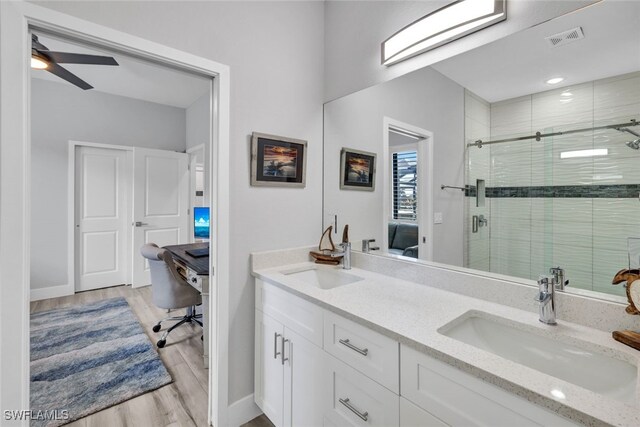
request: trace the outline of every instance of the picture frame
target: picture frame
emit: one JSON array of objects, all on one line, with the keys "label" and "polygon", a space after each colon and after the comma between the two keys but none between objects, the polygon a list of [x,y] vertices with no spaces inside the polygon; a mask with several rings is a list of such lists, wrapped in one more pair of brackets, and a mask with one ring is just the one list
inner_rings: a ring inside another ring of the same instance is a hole
[{"label": "picture frame", "polygon": [[340,175],[340,189],[345,190],[374,191],[375,187],[376,163],[376,153],[368,152],[346,148],[341,148]]},{"label": "picture frame", "polygon": [[267,186],[304,188],[306,184],[306,161],[307,141],[291,138],[253,132],[251,140],[251,186]]}]

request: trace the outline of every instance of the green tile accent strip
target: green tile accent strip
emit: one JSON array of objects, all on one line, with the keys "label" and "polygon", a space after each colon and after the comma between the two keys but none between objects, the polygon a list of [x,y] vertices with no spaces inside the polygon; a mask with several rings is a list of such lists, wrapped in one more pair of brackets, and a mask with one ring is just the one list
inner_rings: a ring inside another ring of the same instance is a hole
[{"label": "green tile accent strip", "polygon": [[[632,184],[606,185],[544,186],[516,187],[486,187],[486,197],[493,198],[640,198],[640,184]],[[477,190],[475,186],[468,186],[465,195],[469,197],[475,197]]]}]

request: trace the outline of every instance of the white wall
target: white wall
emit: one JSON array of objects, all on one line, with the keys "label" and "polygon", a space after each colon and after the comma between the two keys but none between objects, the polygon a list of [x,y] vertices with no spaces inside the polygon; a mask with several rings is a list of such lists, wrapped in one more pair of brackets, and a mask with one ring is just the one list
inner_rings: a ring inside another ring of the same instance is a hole
[{"label": "white wall", "polygon": [[325,2],[325,100],[329,101],[364,88],[383,82],[498,39],[595,2],[594,0],[507,0],[507,20],[457,41],[390,67],[380,66],[380,43],[411,22],[451,2],[450,0],[402,1],[344,1],[330,0]]},{"label": "white wall", "polygon": [[[231,70],[231,229],[231,258],[229,358],[229,401],[233,402],[253,393],[254,284],[249,274],[249,253],[254,251],[307,245],[317,241],[321,232],[323,60],[324,7],[322,2],[43,2],[44,6],[229,65]],[[250,136],[253,131],[263,132],[308,140],[307,184],[305,189],[261,188],[249,186]]]},{"label": "white wall", "polygon": [[185,151],[185,109],[177,108],[94,91],[84,91],[63,83],[52,82],[33,78],[32,83],[32,174],[31,289],[40,289],[68,284],[67,269],[68,258],[73,255],[67,253],[67,223],[69,214],[67,202],[68,140],[108,144],[144,147],[180,151]]},{"label": "white wall", "polygon": [[209,143],[211,127],[211,116],[210,107],[211,103],[210,96],[208,93],[195,100],[186,110],[186,148],[189,149],[200,145],[204,145],[204,151],[197,151],[196,163],[204,165],[204,199],[206,204],[208,204],[209,192],[209,179],[211,168],[209,161],[210,144]]},{"label": "white wall", "polygon": [[[325,104],[325,126],[324,227],[332,224],[334,214],[338,213],[340,233],[344,224],[349,224],[350,237],[353,242],[366,238],[375,238],[380,244],[388,216],[383,210],[382,160],[383,140],[383,117],[388,117],[433,132],[434,136],[434,181],[430,183],[434,197],[433,212],[443,212],[444,223],[433,225],[433,236],[426,236],[434,241],[433,261],[462,266],[463,259],[463,224],[464,196],[460,191],[441,191],[440,184],[462,186],[464,177],[464,88],[428,67],[393,80],[358,92]],[[340,190],[340,151],[344,147],[377,153],[377,167],[378,175],[375,192]]]}]

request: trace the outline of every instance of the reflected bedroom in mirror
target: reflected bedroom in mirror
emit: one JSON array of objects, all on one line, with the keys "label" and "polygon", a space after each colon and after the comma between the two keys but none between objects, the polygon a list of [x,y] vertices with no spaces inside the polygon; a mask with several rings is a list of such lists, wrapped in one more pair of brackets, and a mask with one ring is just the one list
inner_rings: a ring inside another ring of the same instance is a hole
[{"label": "reflected bedroom in mirror", "polygon": [[[508,276],[516,282],[527,283],[560,267],[571,291],[624,302],[625,288],[611,283],[617,271],[639,265],[640,255],[634,239],[640,238],[640,55],[640,2],[600,2],[403,76],[324,104],[324,184],[323,227],[333,225],[334,231],[349,223],[354,250],[361,248],[360,241],[376,241],[364,246],[379,247],[378,254],[472,269],[481,274]],[[376,183],[374,191],[352,191],[340,187],[340,156],[343,147],[375,154]]]}]

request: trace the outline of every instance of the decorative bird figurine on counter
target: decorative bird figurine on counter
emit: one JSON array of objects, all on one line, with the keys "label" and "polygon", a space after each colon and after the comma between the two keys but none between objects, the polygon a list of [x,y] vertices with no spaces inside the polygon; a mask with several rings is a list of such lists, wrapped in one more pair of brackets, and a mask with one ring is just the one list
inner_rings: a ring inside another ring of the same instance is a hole
[{"label": "decorative bird figurine on counter", "polygon": [[612,282],[615,285],[626,281],[626,294],[629,304],[626,309],[626,312],[633,315],[638,315],[640,312],[637,307],[640,305],[640,282],[636,283],[635,282],[640,279],[640,269],[623,269],[616,273]]},{"label": "decorative bird figurine on counter", "polygon": [[[637,307],[640,306],[640,269],[624,269],[617,272],[612,282],[614,285],[625,282],[628,305],[625,310],[629,314],[636,315],[640,314],[640,312]],[[612,335],[614,339],[635,349],[640,350],[640,333],[629,330],[625,330],[621,331],[613,331]]]}]

